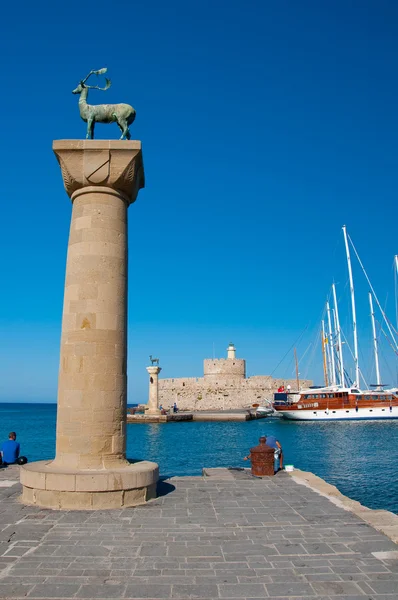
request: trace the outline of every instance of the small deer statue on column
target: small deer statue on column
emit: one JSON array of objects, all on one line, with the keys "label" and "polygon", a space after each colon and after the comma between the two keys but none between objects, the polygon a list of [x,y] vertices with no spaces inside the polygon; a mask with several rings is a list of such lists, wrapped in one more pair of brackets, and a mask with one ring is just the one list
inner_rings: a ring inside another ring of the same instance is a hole
[{"label": "small deer statue on column", "polygon": [[86,139],[94,139],[94,127],[96,122],[101,123],[109,123],[116,122],[122,132],[121,139],[130,139],[129,125],[133,123],[136,115],[136,111],[132,106],[123,103],[117,104],[112,104],[90,105],[87,103],[88,89],[97,89],[105,91],[112,85],[110,79],[105,79],[106,83],[105,87],[85,85],[91,75],[102,75],[106,73],[108,69],[104,68],[99,70],[92,70],[79,84],[72,92],[74,94],[79,94],[79,109],[82,120],[87,123],[87,132]]}]

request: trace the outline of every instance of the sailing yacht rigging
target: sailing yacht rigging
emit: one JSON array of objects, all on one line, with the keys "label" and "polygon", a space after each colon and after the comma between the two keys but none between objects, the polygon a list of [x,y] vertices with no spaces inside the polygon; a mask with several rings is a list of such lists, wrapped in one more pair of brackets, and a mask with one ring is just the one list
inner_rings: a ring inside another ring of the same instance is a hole
[{"label": "sailing yacht rigging", "polygon": [[[373,302],[374,297],[386,323],[389,332],[398,350],[398,345],[361,261],[355,248],[346,231],[346,226],[343,227],[350,288],[352,319],[353,325],[355,380],[351,387],[347,387],[344,366],[342,339],[342,332],[340,324],[336,290],[336,285],[332,283],[333,310],[327,300],[326,307],[328,330],[327,337],[324,320],[321,328],[323,360],[325,381],[325,387],[314,387],[294,393],[275,394],[273,406],[276,412],[288,419],[299,420],[321,420],[398,419],[398,395],[395,390],[383,390],[384,386],[381,382],[378,353],[378,342],[376,332]],[[369,300],[372,326],[373,347],[376,371],[376,385],[373,390],[360,391],[360,371],[358,357],[358,344],[355,293],[349,243],[350,242],[370,286]],[[398,254],[395,258],[396,271],[398,275]],[[333,313],[334,331],[332,327],[332,315]]]}]

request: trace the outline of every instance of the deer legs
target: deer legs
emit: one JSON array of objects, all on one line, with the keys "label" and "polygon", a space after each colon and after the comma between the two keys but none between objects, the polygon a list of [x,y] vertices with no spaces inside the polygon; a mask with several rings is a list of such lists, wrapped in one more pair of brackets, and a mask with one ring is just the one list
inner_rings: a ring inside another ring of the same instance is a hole
[{"label": "deer legs", "polygon": [[125,137],[128,141],[131,137],[129,130],[127,120],[117,119],[116,117],[116,121],[122,133],[120,140],[123,140]]},{"label": "deer legs", "polygon": [[[131,135],[129,130],[128,123],[126,119],[117,119],[116,115],[114,115],[116,121],[122,133],[120,140],[127,139],[127,140],[131,139]],[[86,139],[94,139],[95,117],[91,117],[87,119],[87,128]]]},{"label": "deer legs", "polygon": [[86,139],[92,139],[94,138],[94,134],[95,120],[94,118],[91,118],[87,120],[87,130]]}]

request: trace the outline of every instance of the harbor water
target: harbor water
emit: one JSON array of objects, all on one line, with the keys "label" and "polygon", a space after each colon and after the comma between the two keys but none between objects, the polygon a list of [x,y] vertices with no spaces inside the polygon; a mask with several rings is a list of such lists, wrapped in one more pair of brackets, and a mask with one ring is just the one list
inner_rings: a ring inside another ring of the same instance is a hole
[{"label": "harbor water", "polygon": [[[159,424],[131,424],[127,426],[127,458],[153,460],[159,464],[161,476],[186,475],[200,475],[203,467],[247,467],[248,463],[242,460],[252,446],[257,445],[260,435],[274,434],[283,446],[286,464],[292,464],[297,468],[313,472],[338,488],[344,494],[373,509],[384,509],[398,513],[398,480],[396,476],[398,460],[398,421],[306,422],[286,421],[282,419],[267,418],[248,422],[191,422]],[[5,440],[11,430],[16,431],[22,454],[27,456],[30,461],[54,458],[55,448],[56,404],[0,404],[0,440]]]}]

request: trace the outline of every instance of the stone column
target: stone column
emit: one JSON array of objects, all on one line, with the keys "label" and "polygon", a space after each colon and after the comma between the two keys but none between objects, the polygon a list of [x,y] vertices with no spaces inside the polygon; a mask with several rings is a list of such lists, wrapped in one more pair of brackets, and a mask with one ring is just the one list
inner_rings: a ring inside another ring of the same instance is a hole
[{"label": "stone column", "polygon": [[151,415],[160,414],[158,399],[158,376],[161,370],[160,366],[150,366],[146,368],[146,369],[150,376],[149,379],[149,395],[148,399],[147,408],[145,412],[146,415]]},{"label": "stone column", "polygon": [[56,460],[28,464],[20,471],[23,487],[23,501],[49,507],[68,508],[96,508],[130,506],[143,502],[154,494],[158,475],[158,465],[146,461],[130,464],[125,458],[126,438],[127,357],[127,209],[136,199],[139,189],[144,187],[144,174],[140,141],[65,140],[54,142],[53,148],[61,168],[65,188],[73,203],[67,260],[62,329],[58,397]]}]

